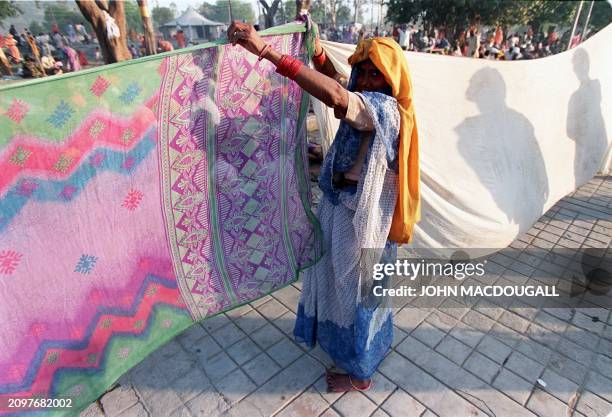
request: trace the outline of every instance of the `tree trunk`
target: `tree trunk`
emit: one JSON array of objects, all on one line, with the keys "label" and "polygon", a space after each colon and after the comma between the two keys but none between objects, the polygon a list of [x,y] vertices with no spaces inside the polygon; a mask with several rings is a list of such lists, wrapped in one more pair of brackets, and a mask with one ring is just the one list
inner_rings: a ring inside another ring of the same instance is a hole
[{"label": "tree trunk", "polygon": [[264,10],[265,24],[266,28],[274,26],[274,18],[279,8],[280,0],[273,0],[272,4],[269,6],[266,0],[259,0],[261,5],[262,5]]},{"label": "tree trunk", "polygon": [[[132,58],[127,46],[127,34],[124,7],[123,1],[112,0],[108,3],[104,0],[98,0],[94,1],[88,0],[75,0],[84,17],[92,24],[97,37],[104,60],[106,64],[127,60]],[[106,12],[115,19],[116,23],[119,28],[120,34],[118,38],[109,39],[108,37],[104,12]]]},{"label": "tree trunk", "polygon": [[156,54],[156,45],[152,19],[147,4],[147,0],[137,0],[139,7],[143,25],[144,29],[144,44],[147,55],[151,55]]},{"label": "tree trunk", "polygon": [[300,20],[301,16],[308,13],[311,4],[311,0],[296,0],[296,13],[295,20]]}]

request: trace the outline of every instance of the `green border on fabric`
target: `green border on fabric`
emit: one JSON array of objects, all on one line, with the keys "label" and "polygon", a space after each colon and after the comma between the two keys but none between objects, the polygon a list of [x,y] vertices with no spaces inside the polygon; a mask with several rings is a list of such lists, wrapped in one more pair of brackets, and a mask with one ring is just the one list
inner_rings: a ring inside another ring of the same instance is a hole
[{"label": "green border on fabric", "polygon": [[[209,126],[214,126],[212,119],[212,115],[208,113],[207,123],[206,146],[207,170],[208,187],[207,191],[209,202],[209,217],[211,221],[211,236],[214,247],[214,255],[225,289],[230,297],[232,303],[235,304],[238,300],[235,293],[227,271],[220,237],[221,237],[219,224],[217,220],[218,212],[216,193],[215,194],[216,186],[216,151],[215,130],[209,129]],[[216,87],[219,76],[219,63],[222,59],[223,55],[219,54],[216,59],[212,70],[213,78],[215,82],[211,84],[208,94],[213,103],[215,102]]]},{"label": "green border on fabric", "polygon": [[[138,64],[143,62],[160,59],[171,56],[176,55],[191,53],[197,50],[220,46],[230,43],[225,39],[220,40],[212,41],[174,51],[166,52],[135,59],[110,64],[55,76],[46,77],[8,85],[0,87],[0,92],[26,87],[42,83],[52,82],[56,80],[82,76],[105,71],[125,66]],[[285,25],[268,28],[258,33],[263,36],[283,35],[306,31],[305,23],[293,22]]]}]

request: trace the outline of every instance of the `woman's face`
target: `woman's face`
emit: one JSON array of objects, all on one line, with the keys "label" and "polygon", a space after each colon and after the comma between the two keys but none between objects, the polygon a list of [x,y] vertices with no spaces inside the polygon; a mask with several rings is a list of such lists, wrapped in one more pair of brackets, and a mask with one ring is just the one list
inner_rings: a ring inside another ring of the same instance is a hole
[{"label": "woman's face", "polygon": [[359,64],[359,70],[355,86],[355,92],[370,91],[381,91],[384,89],[389,87],[383,75],[369,59]]}]

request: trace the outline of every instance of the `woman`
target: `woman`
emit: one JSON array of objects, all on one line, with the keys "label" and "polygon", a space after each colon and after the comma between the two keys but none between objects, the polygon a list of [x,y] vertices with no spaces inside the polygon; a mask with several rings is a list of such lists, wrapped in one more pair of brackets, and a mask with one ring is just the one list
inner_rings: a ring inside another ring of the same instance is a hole
[{"label": "woman", "polygon": [[296,59],[279,53],[266,44],[251,26],[234,21],[228,29],[228,38],[233,45],[239,44],[262,59],[267,59],[277,67],[276,72],[292,79],[308,93],[334,109],[335,116],[342,120],[334,141],[323,163],[319,183],[324,196],[317,211],[323,232],[326,252],[318,263],[305,271],[303,286],[294,332],[296,339],[313,347],[318,342],[343,372],[327,370],[328,391],[337,392],[370,389],[371,377],[389,349],[392,341],[392,317],[390,308],[382,308],[379,302],[364,303],[372,283],[370,274],[363,270],[364,262],[394,262],[398,242],[408,242],[412,234],[412,227],[419,217],[418,190],[418,159],[417,136],[412,107],[411,88],[405,57],[396,42],[390,38],[373,38],[361,41],[349,61],[353,68],[349,82],[339,75],[316,38],[314,61],[316,71],[304,66]]}]

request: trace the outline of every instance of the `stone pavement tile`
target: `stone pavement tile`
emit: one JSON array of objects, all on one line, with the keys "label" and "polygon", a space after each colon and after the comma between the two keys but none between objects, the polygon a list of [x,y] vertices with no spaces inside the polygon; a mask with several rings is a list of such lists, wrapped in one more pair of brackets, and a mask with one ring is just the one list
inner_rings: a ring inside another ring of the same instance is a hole
[{"label": "stone pavement tile", "polygon": [[521,317],[509,311],[504,311],[500,317],[498,318],[498,322],[511,329],[517,332],[522,333],[526,331],[529,325],[529,321],[528,321]]},{"label": "stone pavement tile", "polygon": [[439,417],[454,417],[458,416],[469,417],[482,416],[482,411],[461,397],[427,373],[423,371],[408,360],[397,353],[392,351],[385,359],[379,368],[379,372],[386,376],[404,390],[408,392],[422,404],[434,411]]},{"label": "stone pavement tile", "polygon": [[257,387],[247,376],[241,369],[235,369],[235,370],[215,383],[215,386],[217,390],[230,405],[236,403],[246,396],[251,392],[257,388]]},{"label": "stone pavement tile", "polygon": [[369,417],[391,417],[391,416],[380,408],[379,408]]},{"label": "stone pavement tile", "polygon": [[487,300],[482,299],[475,305],[474,309],[484,315],[494,320],[497,320],[501,314],[505,311],[503,308],[497,306],[491,302]]},{"label": "stone pavement tile", "polygon": [[612,358],[612,341],[608,341],[607,339],[601,338],[597,349],[597,353],[601,354],[606,355],[611,358]]},{"label": "stone pavement tile", "polygon": [[293,342],[289,338],[285,337],[282,340],[271,347],[267,351],[268,355],[282,367],[284,367],[288,365],[302,355],[303,351]]},{"label": "stone pavement tile", "polygon": [[460,322],[451,330],[450,335],[471,347],[475,347],[485,335],[483,332],[479,331],[464,323]]},{"label": "stone pavement tile", "polygon": [[329,405],[313,387],[307,390],[294,400],[276,416],[279,417],[308,417],[317,416],[327,409]]},{"label": "stone pavement tile", "polygon": [[490,335],[486,335],[475,349],[479,352],[498,363],[503,363],[505,359],[509,356],[512,351],[512,349]]},{"label": "stone pavement tile", "polygon": [[[482,410],[490,408],[497,416],[508,416],[521,415],[524,409],[508,397],[496,390],[491,389],[490,385],[484,382],[466,370],[460,367],[415,339],[409,337],[397,347],[397,351],[431,375],[455,390]],[[408,389],[383,370],[382,365],[379,371],[392,380],[424,404],[436,412],[437,410],[418,396],[413,390]],[[496,367],[500,366],[491,361]],[[401,363],[395,365],[401,367]],[[456,409],[457,415],[461,415]]]},{"label": "stone pavement tile", "polygon": [[[594,369],[601,374],[612,378],[612,358],[599,354],[594,358]],[[612,354],[611,350],[608,354]]]},{"label": "stone pavement tile", "polygon": [[462,304],[451,298],[448,298],[440,305],[438,310],[445,314],[453,317],[459,320],[464,315],[470,310],[468,307]]},{"label": "stone pavement tile", "polygon": [[144,406],[152,416],[165,416],[169,415],[171,411],[183,405],[183,403],[179,396],[173,390],[159,390],[156,394],[144,399],[143,400]]},{"label": "stone pavement tile", "polygon": [[602,336],[606,338],[607,339],[612,341],[612,324],[608,324],[610,325],[606,325],[603,332],[602,331]]},{"label": "stone pavement tile", "polygon": [[394,383],[378,372],[376,372],[372,377],[372,387],[364,393],[368,398],[378,405],[379,405],[396,389],[396,385]]},{"label": "stone pavement tile", "polygon": [[270,378],[281,369],[272,359],[264,353],[263,353],[248,361],[243,367],[243,369],[256,384],[260,385]]},{"label": "stone pavement tile", "polygon": [[231,358],[239,365],[241,365],[261,353],[261,349],[249,338],[244,338],[230,347],[226,351]]},{"label": "stone pavement tile", "polygon": [[509,396],[521,404],[525,404],[531,393],[533,386],[533,384],[514,374],[506,369],[503,369],[495,379],[493,386],[505,394]]},{"label": "stone pavement tile", "polygon": [[555,372],[565,377],[578,384],[582,384],[587,373],[587,368],[572,360],[557,353],[553,353],[548,363],[548,367]]},{"label": "stone pavement tile", "polygon": [[[591,370],[587,377],[585,387],[590,391],[596,394],[606,400],[612,403],[612,380]],[[611,377],[612,377],[612,374],[606,374]]]},{"label": "stone pavement tile", "polygon": [[132,386],[137,392],[140,398],[148,398],[155,395],[160,391],[167,389],[168,381],[162,376],[155,372],[153,367],[147,368],[141,368],[139,364],[137,371],[131,373]]},{"label": "stone pavement tile", "polygon": [[529,327],[526,332],[527,336],[539,343],[544,345],[549,348],[554,349],[560,341],[561,337],[553,332],[545,328],[534,323],[532,323]]},{"label": "stone pavement tile", "polygon": [[[147,412],[141,403],[138,403],[133,406],[117,416],[118,417],[150,417],[149,413]],[[113,417],[115,416],[108,415],[108,417]]]},{"label": "stone pavement tile", "polygon": [[544,369],[543,365],[531,359],[519,352],[514,351],[504,366],[528,381],[534,383],[539,377]]},{"label": "stone pavement tile", "polygon": [[187,352],[199,362],[206,361],[210,358],[216,355],[222,351],[221,347],[210,335],[199,340],[197,344],[187,349]]},{"label": "stone pavement tile", "polygon": [[[208,335],[202,326],[196,324],[188,328],[179,335],[177,336],[176,340],[181,345],[186,348],[195,345],[198,340]],[[176,342],[172,341],[165,345],[164,347]]]},{"label": "stone pavement tile", "polygon": [[121,385],[123,386],[118,386],[114,389],[106,393],[101,397],[100,402],[102,405],[106,414],[113,416],[117,415],[136,404],[139,400],[133,388],[129,385]]},{"label": "stone pavement tile", "polygon": [[434,326],[426,321],[422,321],[419,325],[410,335],[414,337],[431,347],[435,347],[446,334]]},{"label": "stone pavement tile", "polygon": [[267,324],[252,333],[251,337],[259,347],[265,350],[279,341],[285,337],[283,333],[270,323]]},{"label": "stone pavement tile", "polygon": [[430,410],[426,410],[425,413],[422,414],[421,417],[437,417],[436,414],[435,414]]},{"label": "stone pavement tile", "polygon": [[328,409],[322,414],[318,417],[340,417],[340,415],[334,410],[330,408],[331,409]]},{"label": "stone pavement tile", "polygon": [[446,333],[450,331],[457,323],[457,319],[453,317],[443,313],[439,311],[434,311],[426,318],[426,322],[433,324],[437,328],[441,330]]},{"label": "stone pavement tile", "polygon": [[333,404],[333,408],[343,417],[369,417],[377,407],[376,404],[369,399],[362,393],[353,391],[348,393]]},{"label": "stone pavement tile", "polygon": [[183,402],[185,402],[191,399],[203,391],[211,386],[210,380],[199,367],[194,367],[191,371],[187,373],[182,377],[177,379],[168,386],[168,388],[176,392]]},{"label": "stone pavement tile", "polygon": [[612,411],[612,403],[606,401],[600,397],[589,391],[584,391],[581,395],[578,401],[576,409],[580,412],[586,416],[591,417],[607,417]]},{"label": "stone pavement tile", "polygon": [[299,302],[300,297],[300,293],[297,289],[290,285],[274,292],[273,297],[280,301],[283,305],[294,313],[297,313],[297,309]]},{"label": "stone pavement tile", "polygon": [[588,349],[592,349],[595,345],[596,346],[600,338],[598,335],[572,325],[569,325],[565,331],[564,336],[568,339]]},{"label": "stone pavement tile", "polygon": [[407,333],[395,326],[393,328],[393,338],[392,345],[390,346],[394,347],[397,346],[400,342],[404,340],[407,335]]},{"label": "stone pavement tile", "polygon": [[387,412],[392,417],[419,416],[424,412],[426,408],[414,398],[401,389],[396,391],[382,404],[381,408]]},{"label": "stone pavement tile", "polygon": [[193,368],[198,361],[197,357],[188,353],[181,349],[173,356],[157,363],[153,371],[158,374],[170,382],[174,381],[174,380],[183,376]]},{"label": "stone pavement tile", "polygon": [[334,362],[328,354],[317,344],[318,345],[311,349],[307,349],[307,353],[311,356],[319,361],[325,368],[329,368],[333,366],[334,366]]},{"label": "stone pavement tile", "polygon": [[215,340],[222,348],[226,348],[245,337],[246,337],[246,334],[232,322],[228,322],[222,327],[211,334]]},{"label": "stone pavement tile", "polygon": [[105,415],[101,408],[99,406],[97,402],[94,402],[91,404],[84,410],[79,414],[79,417],[105,417]]},{"label": "stone pavement tile", "polygon": [[324,375],[317,380],[313,386],[322,397],[330,404],[334,403],[337,400],[345,394],[342,393],[327,392],[327,383]]},{"label": "stone pavement tile", "polygon": [[210,417],[219,417],[224,416],[229,407],[227,403],[220,394],[212,390],[207,390],[190,400],[184,405],[191,411],[194,416],[199,417],[203,416]]},{"label": "stone pavement tile", "polygon": [[547,368],[541,378],[546,383],[546,387],[540,387],[559,399],[565,403],[568,403],[573,394],[578,390],[579,386],[575,383],[553,371]]},{"label": "stone pavement tile", "polygon": [[289,311],[278,318],[274,320],[274,324],[284,333],[292,337],[296,318],[296,316],[293,312]]},{"label": "stone pavement tile", "polygon": [[491,384],[496,375],[498,374],[501,368],[501,365],[487,358],[481,354],[477,352],[473,352],[463,366],[466,369],[470,371],[475,375],[483,380],[488,384]]},{"label": "stone pavement tile", "polygon": [[394,318],[394,322],[395,326],[408,333],[415,329],[429,314],[427,310],[412,308],[405,308],[398,313]]},{"label": "stone pavement tile", "polygon": [[210,358],[206,359],[200,359],[199,363],[200,363],[210,380],[214,382],[222,378],[229,373],[234,370],[237,366],[235,362],[224,352],[220,352],[219,354],[215,355]]},{"label": "stone pavement tile", "polygon": [[540,417],[558,417],[566,415],[567,406],[562,402],[545,391],[539,389],[535,389],[527,404],[527,408],[535,413]]},{"label": "stone pavement tile", "polygon": [[235,321],[236,325],[243,331],[248,334],[252,333],[256,330],[265,325],[267,322],[264,317],[255,310],[252,310],[247,313],[243,315]]},{"label": "stone pavement tile", "polygon": [[217,315],[206,319],[201,322],[202,327],[209,332],[213,332],[219,329],[230,322],[230,319],[224,314],[217,314]]},{"label": "stone pavement tile", "polygon": [[271,295],[266,295],[250,303],[251,306],[255,308],[258,308],[272,299]]},{"label": "stone pavement tile", "polygon": [[534,322],[542,326],[559,334],[563,333],[567,327],[568,323],[565,321],[559,319],[554,316],[547,313],[543,311],[540,311],[535,318]]},{"label": "stone pavement tile", "polygon": [[273,320],[279,317],[288,311],[286,307],[278,301],[273,298],[261,306],[257,307],[257,311],[269,320]]},{"label": "stone pavement tile", "polygon": [[588,350],[583,347],[564,338],[562,338],[557,345],[556,350],[566,356],[573,360],[582,364],[588,367],[592,361],[594,354],[593,350]]},{"label": "stone pavement tile", "polygon": [[547,365],[551,357],[552,357],[553,351],[547,347],[533,340],[524,336],[515,348],[518,351],[544,365]]},{"label": "stone pavement tile", "polygon": [[175,410],[171,411],[168,417],[195,417],[191,411],[187,406],[183,405],[175,409]]},{"label": "stone pavement tile", "polygon": [[259,415],[268,417],[279,410],[285,405],[290,402],[324,373],[324,368],[314,359],[306,355],[304,355],[295,362],[284,369],[250,395],[243,399],[240,404],[246,404],[248,412],[247,416]]},{"label": "stone pavement tile", "polygon": [[592,317],[586,315],[580,312],[576,312],[571,323],[577,326],[585,329],[596,334],[600,334],[603,330],[605,324],[602,320],[597,321],[593,321]]},{"label": "stone pavement tile", "polygon": [[469,355],[472,350],[472,348],[468,346],[454,338],[449,335],[447,335],[438,345],[435,349],[437,351],[441,354],[454,362],[459,365],[461,365]]},{"label": "stone pavement tile", "polygon": [[573,310],[569,308],[543,308],[542,310],[558,318],[567,322],[568,322],[572,319],[573,315]]},{"label": "stone pavement tile", "polygon": [[237,320],[237,319],[250,311],[254,310],[253,309],[249,304],[246,304],[239,307],[234,308],[230,310],[225,313],[231,320]]}]

